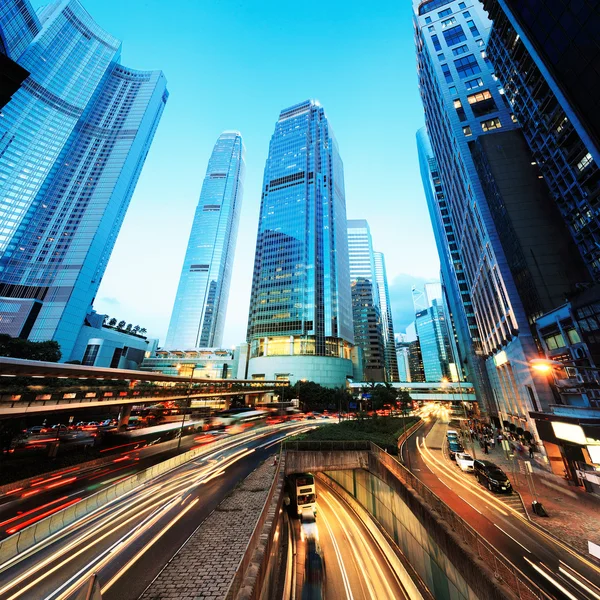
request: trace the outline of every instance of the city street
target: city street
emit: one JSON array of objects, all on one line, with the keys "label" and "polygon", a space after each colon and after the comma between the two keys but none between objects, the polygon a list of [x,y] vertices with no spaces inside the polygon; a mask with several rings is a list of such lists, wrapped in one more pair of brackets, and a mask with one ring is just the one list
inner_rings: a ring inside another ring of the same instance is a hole
[{"label": "city street", "polygon": [[[123,444],[123,448],[117,453],[111,456],[111,462],[91,466],[84,464],[63,469],[45,476],[41,476],[0,495],[0,540],[37,520],[50,511],[57,512],[65,505],[77,499],[82,499],[98,491],[103,487],[148,468],[181,452],[189,450],[199,445],[199,434],[184,436],[181,440],[181,448],[177,450],[178,440],[172,440],[163,444],[147,445],[143,439]],[[214,437],[215,441],[226,434],[216,433]]]},{"label": "city street", "polygon": [[[477,482],[472,474],[462,472],[449,457],[445,445],[445,434],[448,427],[448,413],[441,408],[432,414],[428,422],[411,436],[404,448],[404,459],[409,460],[412,472],[481,535],[533,581],[553,597],[577,599],[600,599],[600,568],[528,521],[520,500],[516,494],[496,494],[490,492]],[[471,447],[464,449],[469,452]]]},{"label": "city street", "polygon": [[[408,598],[390,566],[383,552],[375,542],[366,528],[338,495],[324,486],[317,483],[317,512],[318,544],[325,564],[324,595],[328,600],[391,600]],[[301,538],[299,519],[292,519],[297,547],[296,562],[297,584],[297,598],[304,598],[302,591],[306,576],[305,569],[305,561],[307,541]]]},{"label": "city street", "polygon": [[306,427],[306,423],[294,423],[269,432],[258,430],[232,438],[230,442],[216,450],[207,449],[205,454],[175,469],[69,525],[64,530],[0,566],[0,598],[8,600],[39,598],[68,600],[96,572],[99,577],[104,599],[132,600],[138,597],[186,540],[235,485],[253,470],[258,464],[276,451],[283,438]]}]

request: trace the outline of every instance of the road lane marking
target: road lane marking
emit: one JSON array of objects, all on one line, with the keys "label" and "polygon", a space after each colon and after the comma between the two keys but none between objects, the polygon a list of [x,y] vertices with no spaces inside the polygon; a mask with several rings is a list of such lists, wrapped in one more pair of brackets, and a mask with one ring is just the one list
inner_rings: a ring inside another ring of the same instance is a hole
[{"label": "road lane marking", "polygon": [[503,533],[511,539],[529,553],[531,554],[531,551],[527,548],[521,543],[503,529],[496,524],[494,522],[494,526],[498,528]]},{"label": "road lane marking", "polygon": [[195,498],[189,505],[174,518],[157,534],[123,567],[109,581],[101,590],[101,594],[105,594],[110,587],[134,564],[141,556],[147,552],[154,543],[159,539],[197,503],[199,502],[199,498]]},{"label": "road lane marking", "polygon": [[[565,575],[594,598],[597,600],[600,600],[600,596],[596,593],[589,587],[582,582],[568,571],[559,565],[559,572]],[[592,585],[588,580],[578,573],[579,576]]]},{"label": "road lane marking", "polygon": [[338,562],[344,585],[346,593],[347,600],[354,600],[351,589],[348,577],[339,548],[331,527],[329,524],[322,511],[320,511],[319,514],[325,525],[332,541]]},{"label": "road lane marking", "polygon": [[[384,573],[382,568],[380,562],[375,555],[362,532],[355,521],[348,509],[339,502],[331,492],[322,492],[326,495],[340,507],[340,513],[336,512],[334,513],[339,520],[339,514],[344,514],[348,521],[352,526],[360,538],[364,546],[367,550],[386,588],[390,599],[395,600],[396,596],[390,586],[388,579]],[[326,502],[330,502],[327,499],[326,497]]]},{"label": "road lane marking", "polygon": [[568,598],[571,600],[580,600],[572,594],[554,578],[541,568],[526,557],[526,556],[522,557],[539,573],[549,581]]}]

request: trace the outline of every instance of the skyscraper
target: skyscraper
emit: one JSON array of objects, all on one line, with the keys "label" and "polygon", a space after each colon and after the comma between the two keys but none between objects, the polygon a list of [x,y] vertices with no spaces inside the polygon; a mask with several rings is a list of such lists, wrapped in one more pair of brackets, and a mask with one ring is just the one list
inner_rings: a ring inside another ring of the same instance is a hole
[{"label": "skyscraper", "polygon": [[493,405],[488,378],[485,372],[484,357],[481,340],[470,294],[465,271],[456,241],[458,236],[454,230],[455,221],[452,219],[436,159],[425,126],[417,131],[417,146],[421,176],[437,249],[440,260],[441,280],[445,306],[451,332],[456,336],[456,347],[454,355],[458,378],[472,382],[478,397],[482,402],[482,409]]},{"label": "skyscraper", "polygon": [[548,382],[531,368],[529,361],[539,356],[531,324],[549,307],[556,306],[581,281],[582,271],[567,234],[518,126],[517,120],[493,71],[485,50],[490,24],[478,2],[428,0],[414,1],[419,84],[425,111],[426,124],[443,189],[447,213],[452,223],[453,236],[449,241],[450,250],[458,252],[486,360],[486,369],[497,406],[490,407],[500,421],[529,430],[541,445],[535,425],[529,413],[546,407],[554,401]]},{"label": "skyscraper", "polygon": [[380,298],[378,287],[372,239],[368,222],[363,219],[347,220],[349,263],[353,314],[354,336],[354,344],[362,348],[364,355],[364,368],[363,379],[367,381],[382,381],[386,380],[385,367],[385,349]]},{"label": "skyscraper", "polygon": [[353,332],[343,168],[336,141],[323,108],[313,99],[282,110],[270,143],[264,175],[250,306],[247,339],[250,345],[249,376],[256,378],[308,379],[329,386],[343,385],[348,377],[353,375],[352,360]]},{"label": "skyscraper", "polygon": [[576,2],[560,0],[550,3],[546,0],[485,0],[483,4],[493,22],[487,49],[488,55],[536,162],[593,278],[600,283],[600,247],[597,234],[600,223],[600,214],[596,207],[596,200],[600,195],[600,49],[598,43],[599,11],[597,2]]},{"label": "skyscraper", "polygon": [[202,347],[217,347],[221,345],[229,292],[243,193],[243,185],[245,170],[244,156],[245,150],[240,133],[226,131],[219,136],[209,161],[193,223],[165,344],[166,349],[190,350]]},{"label": "skyscraper", "polygon": [[386,381],[393,382],[399,381],[397,357],[396,354],[394,330],[391,306],[384,255],[380,252],[375,252],[374,257],[377,287],[379,296],[379,302],[382,319],[382,330],[384,343],[385,361]]},{"label": "skyscraper", "polygon": [[454,379],[451,369],[452,357],[445,312],[440,299],[434,298],[430,307],[416,313],[416,323],[424,370],[425,380],[429,382],[439,382],[445,379],[449,380]]},{"label": "skyscraper", "polygon": [[119,64],[121,43],[100,28],[76,0],[55,1],[35,14],[27,0],[6,0],[0,7],[0,24],[6,54],[31,73],[2,111],[0,123],[0,194],[5,200],[0,206],[0,332],[35,340],[58,340],[65,360],[69,358],[76,338],[97,291],[167,99],[166,80],[160,71],[135,71]]}]

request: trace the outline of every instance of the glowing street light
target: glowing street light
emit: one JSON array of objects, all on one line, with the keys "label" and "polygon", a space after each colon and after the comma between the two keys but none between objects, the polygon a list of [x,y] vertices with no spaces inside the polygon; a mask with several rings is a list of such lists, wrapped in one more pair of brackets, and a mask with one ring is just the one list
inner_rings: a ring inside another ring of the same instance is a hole
[{"label": "glowing street light", "polygon": [[563,366],[563,364],[557,361],[541,358],[533,359],[528,362],[531,368],[540,373],[546,374],[550,373],[555,366]]}]

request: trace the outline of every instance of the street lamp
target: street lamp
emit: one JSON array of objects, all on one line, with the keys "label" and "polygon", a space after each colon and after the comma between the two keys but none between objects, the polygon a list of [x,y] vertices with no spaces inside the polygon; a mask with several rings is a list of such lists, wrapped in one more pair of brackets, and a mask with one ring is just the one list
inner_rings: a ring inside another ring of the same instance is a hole
[{"label": "street lamp", "polygon": [[[187,396],[187,400],[184,407],[182,411],[182,419],[181,423],[180,432],[177,449],[180,449],[184,426],[186,413],[185,410],[190,401],[191,384],[192,384],[193,375],[198,365],[193,365],[188,383]],[[179,373],[184,366],[180,364],[177,364],[176,367]]]}]

